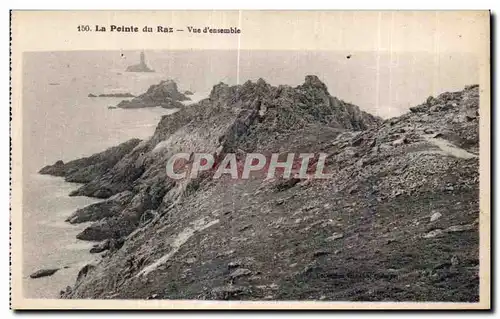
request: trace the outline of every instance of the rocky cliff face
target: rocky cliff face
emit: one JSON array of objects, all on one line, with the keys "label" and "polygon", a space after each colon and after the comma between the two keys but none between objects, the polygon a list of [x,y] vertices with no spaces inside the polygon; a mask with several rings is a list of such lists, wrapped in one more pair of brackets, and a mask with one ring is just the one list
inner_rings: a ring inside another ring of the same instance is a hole
[{"label": "rocky cliff face", "polygon": [[[403,116],[384,121],[330,95],[325,85],[316,76],[308,76],[303,84],[297,87],[282,86],[274,87],[261,80],[237,86],[216,85],[207,99],[162,118],[152,139],[137,144],[114,165],[90,180],[73,194],[106,198],[103,202],[91,205],[74,213],[67,220],[73,223],[95,221],[77,237],[88,240],[118,239],[123,245],[104,253],[102,261],[81,276],[73,288],[62,294],[66,298],[283,299],[429,301],[475,301],[478,297],[478,220],[479,214],[478,155],[478,86],[471,86],[460,92],[448,93],[429,99]],[[322,180],[251,180],[212,179],[209,172],[195,179],[176,181],[166,178],[165,163],[176,152],[209,152],[218,156],[231,152],[293,152],[328,153],[327,164],[333,178]],[[58,163],[43,170],[65,176],[68,164]]]},{"label": "rocky cliff face", "polygon": [[139,108],[152,107],[175,108],[180,108],[184,106],[180,101],[191,100],[179,91],[177,85],[173,80],[165,80],[156,85],[152,85],[145,93],[129,101],[125,100],[119,103],[116,107],[123,108]]}]

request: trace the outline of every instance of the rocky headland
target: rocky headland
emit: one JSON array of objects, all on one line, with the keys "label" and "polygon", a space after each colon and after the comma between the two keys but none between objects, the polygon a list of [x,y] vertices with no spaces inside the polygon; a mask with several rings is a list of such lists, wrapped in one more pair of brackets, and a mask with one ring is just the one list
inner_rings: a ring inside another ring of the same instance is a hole
[{"label": "rocky headland", "polygon": [[116,107],[125,109],[136,108],[159,107],[166,108],[181,108],[185,106],[180,102],[191,100],[186,95],[178,91],[177,83],[172,80],[166,80],[154,85],[150,86],[146,92],[130,100],[125,100],[119,103]]},{"label": "rocky headland", "polygon": [[[100,263],[82,268],[74,286],[61,293],[62,298],[272,300],[426,301],[478,301],[479,139],[479,89],[476,84],[458,92],[447,92],[428,99],[402,116],[385,120],[361,111],[358,107],[330,95],[326,86],[315,76],[307,76],[304,83],[296,87],[284,85],[272,86],[263,80],[232,86],[221,83],[214,86],[209,97],[162,118],[151,138],[143,141],[132,140],[87,158],[45,167],[40,172],[83,183],[71,196],[92,196],[105,200],[78,210],[67,218],[70,223],[93,222],[77,236],[83,240],[100,240],[92,252],[103,254]],[[299,180],[264,179],[234,180],[230,178],[212,179],[210,171],[194,179],[172,180],[166,176],[165,164],[171,155],[180,152],[204,152],[214,154],[262,152],[328,153],[326,164],[334,175],[323,180],[305,179]],[[153,95],[151,87],[145,94]]]}]

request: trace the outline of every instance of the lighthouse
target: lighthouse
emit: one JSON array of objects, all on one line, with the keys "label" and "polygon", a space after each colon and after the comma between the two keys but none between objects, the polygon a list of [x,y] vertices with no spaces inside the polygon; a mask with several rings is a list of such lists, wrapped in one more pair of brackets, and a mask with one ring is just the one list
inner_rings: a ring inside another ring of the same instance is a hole
[{"label": "lighthouse", "polygon": [[149,68],[146,63],[144,51],[141,51],[140,56],[140,63],[135,65],[130,65],[132,66],[127,67],[126,72],[154,72],[154,70]]},{"label": "lighthouse", "polygon": [[145,57],[144,51],[141,51],[140,56],[140,64],[144,66],[146,66]]}]

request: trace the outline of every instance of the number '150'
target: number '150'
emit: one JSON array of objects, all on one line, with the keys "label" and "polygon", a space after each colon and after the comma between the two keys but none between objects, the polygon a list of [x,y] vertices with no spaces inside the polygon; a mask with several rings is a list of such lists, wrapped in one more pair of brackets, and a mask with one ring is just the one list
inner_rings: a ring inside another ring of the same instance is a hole
[{"label": "number '150'", "polygon": [[80,32],[86,32],[91,31],[90,28],[90,26],[88,25],[78,25],[77,30]]}]

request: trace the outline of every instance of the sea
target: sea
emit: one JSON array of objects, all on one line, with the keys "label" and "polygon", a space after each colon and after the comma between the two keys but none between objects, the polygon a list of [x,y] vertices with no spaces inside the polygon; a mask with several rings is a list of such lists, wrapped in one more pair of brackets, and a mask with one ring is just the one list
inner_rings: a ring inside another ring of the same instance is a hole
[{"label": "sea", "polygon": [[[120,102],[122,98],[90,98],[88,94],[117,93],[129,92],[135,95],[142,93],[151,85],[167,79],[174,79],[178,84],[180,91],[189,90],[194,92],[193,103],[208,96],[213,85],[222,82],[232,85],[262,78],[274,85],[282,84],[297,85],[303,82],[305,75],[315,74],[328,85],[330,94],[360,106],[364,110],[386,118],[406,113],[409,107],[422,102],[429,96],[448,90],[461,90],[465,85],[477,83],[478,75],[477,63],[474,57],[464,54],[442,54],[438,56],[428,53],[288,51],[245,51],[190,50],[186,51],[146,51],[146,63],[157,72],[151,73],[125,73],[126,66],[138,63],[140,51],[95,51],[27,52],[23,54],[23,93],[22,97],[23,119],[23,206],[23,293],[26,298],[58,298],[60,290],[74,283],[78,272],[85,264],[98,261],[99,256],[90,254],[89,249],[96,243],[77,240],[75,236],[88,225],[71,225],[63,221],[77,209],[98,201],[92,198],[67,196],[70,192],[81,185],[66,182],[61,178],[37,174],[41,168],[58,160],[68,161],[99,152],[132,138],[145,139],[152,135],[160,118],[176,111],[160,108],[134,109],[108,109]],[[54,275],[35,279],[28,278],[31,273],[43,268],[61,268]]]}]

